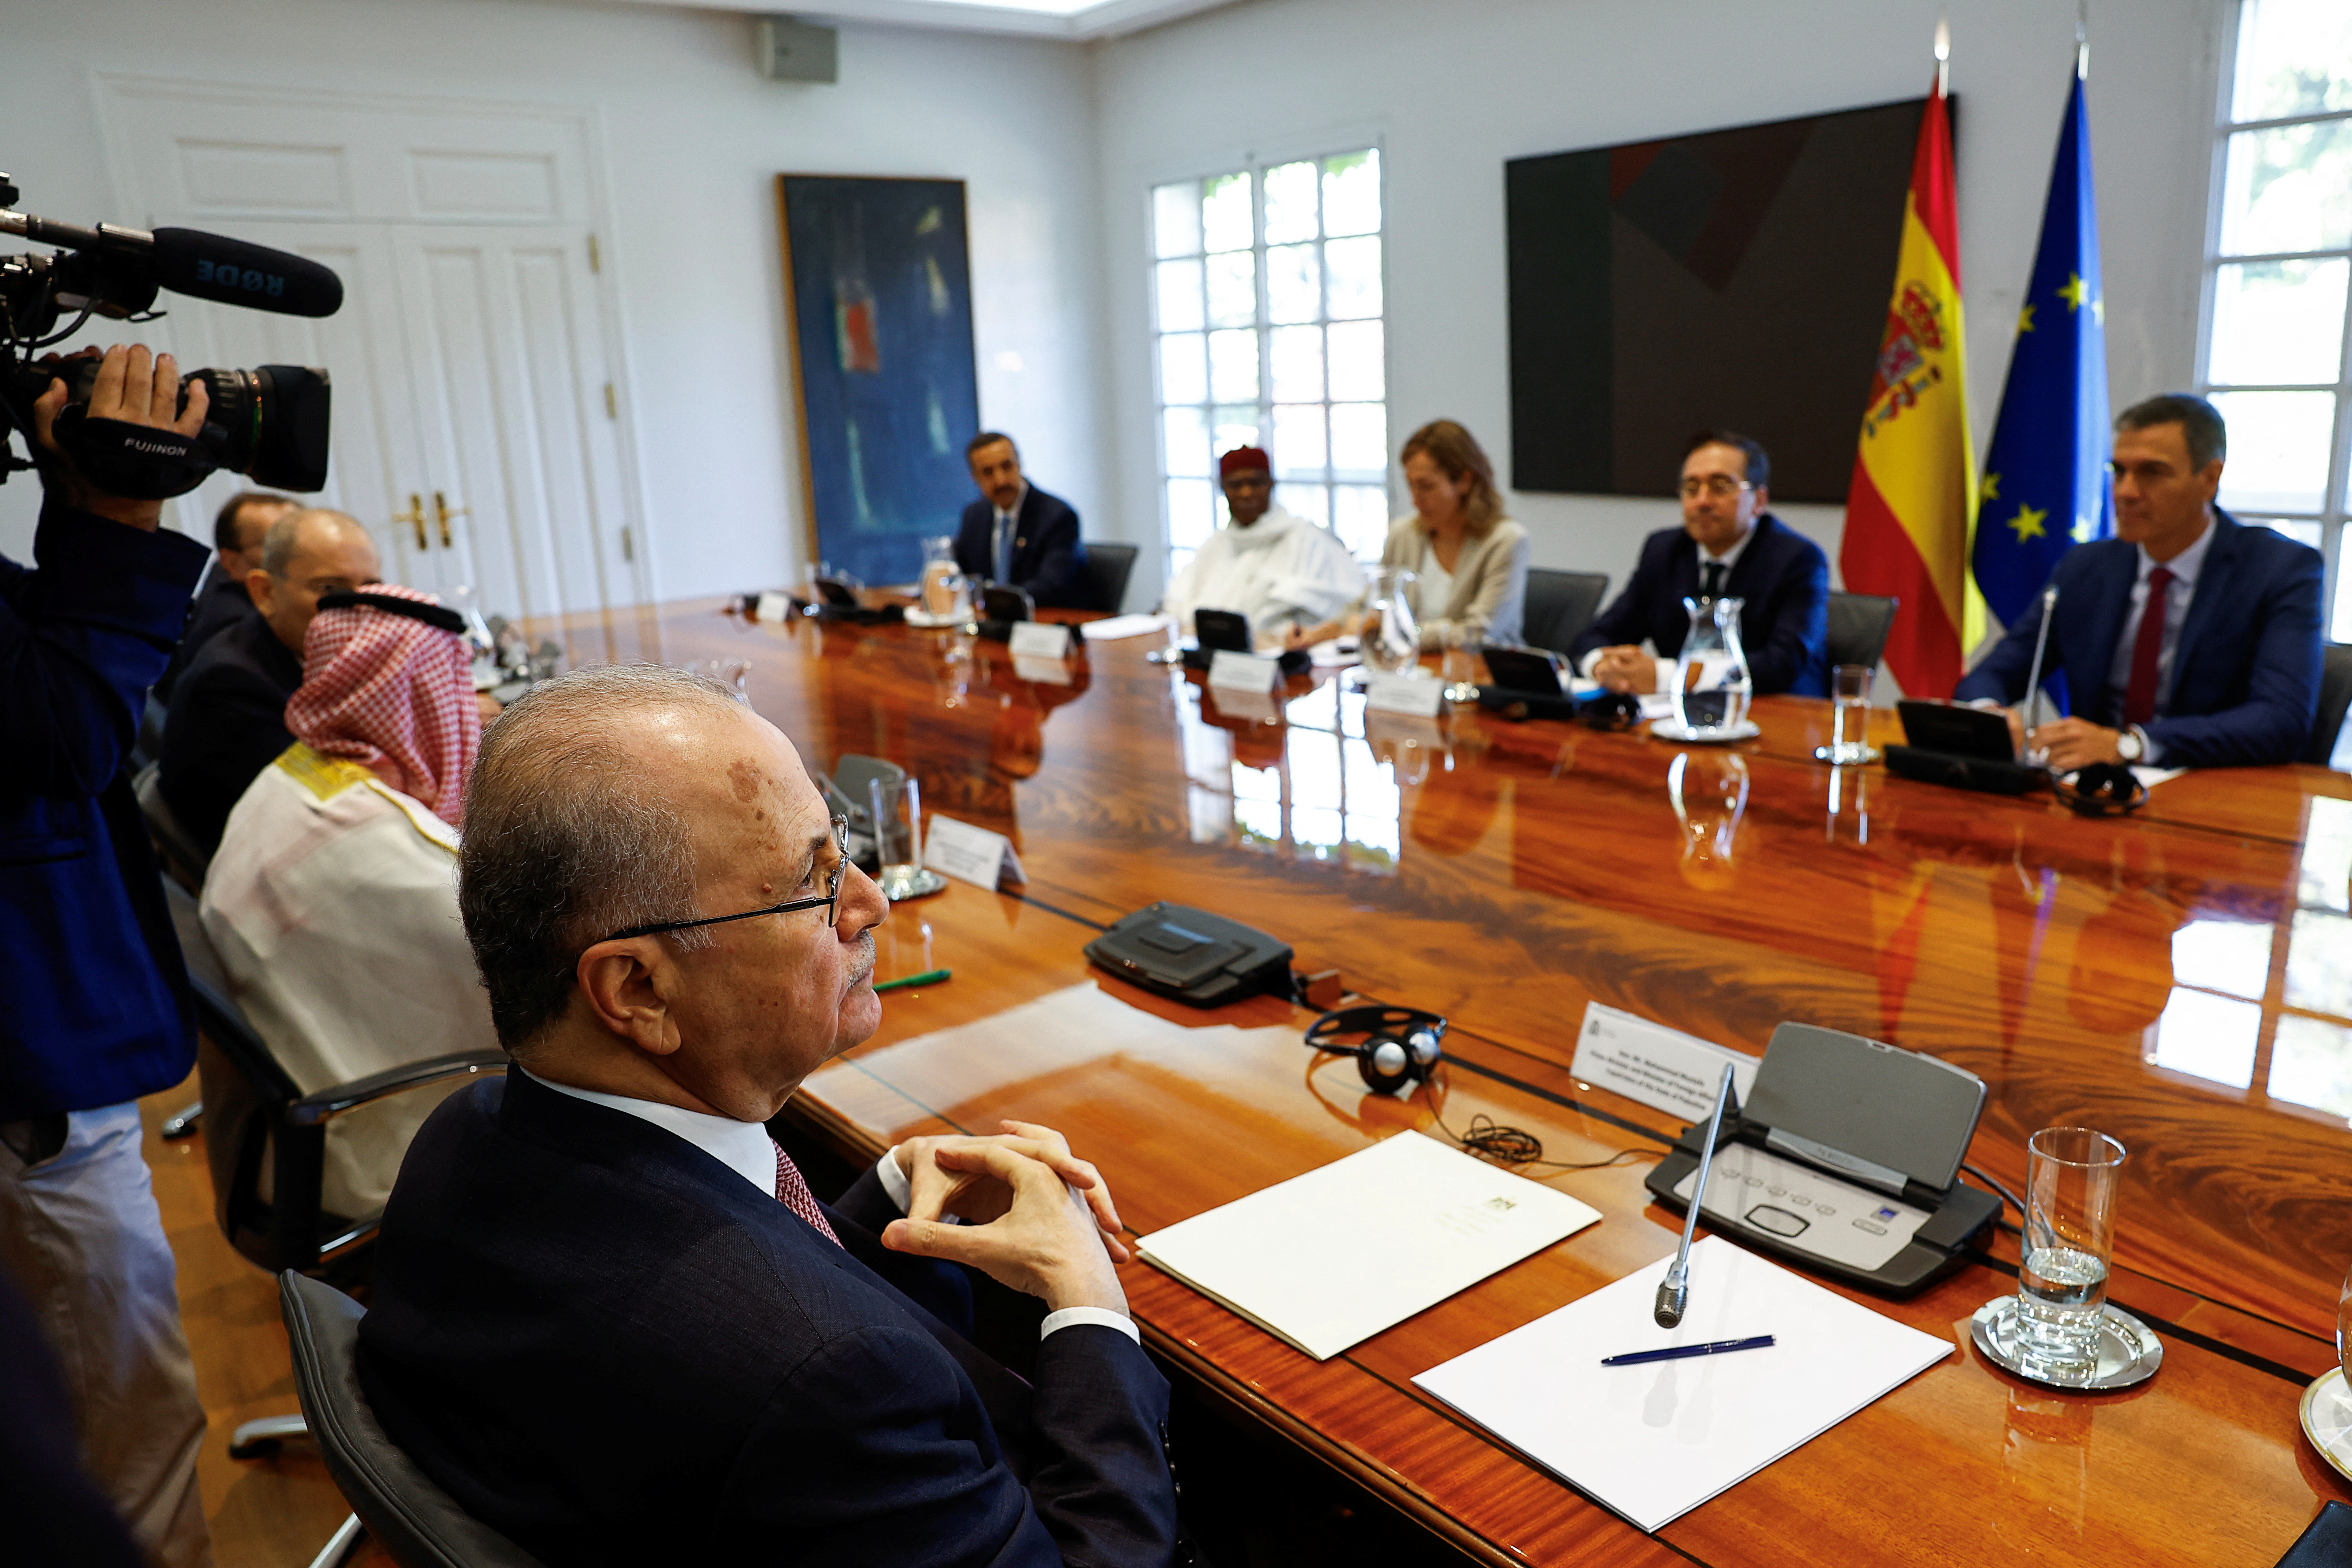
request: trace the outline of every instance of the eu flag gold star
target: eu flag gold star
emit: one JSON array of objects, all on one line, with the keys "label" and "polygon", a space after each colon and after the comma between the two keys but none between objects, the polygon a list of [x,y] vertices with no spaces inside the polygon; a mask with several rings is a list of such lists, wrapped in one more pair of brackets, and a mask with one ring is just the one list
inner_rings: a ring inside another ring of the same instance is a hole
[{"label": "eu flag gold star", "polygon": [[1996,471],[1988,471],[1983,477],[1980,488],[1980,500],[1989,501],[1999,498],[1999,487],[2001,476]]},{"label": "eu flag gold star", "polygon": [[2046,536],[2042,524],[2048,510],[2021,506],[2018,515],[2006,524],[2015,532],[2020,544],[2029,539]]},{"label": "eu flag gold star", "polygon": [[2078,310],[2084,303],[2088,294],[2087,287],[2078,275],[2070,273],[2069,282],[2057,290],[2058,295],[2067,301],[2071,312]]},{"label": "eu flag gold star", "polygon": [[2028,302],[2021,310],[2018,331],[2021,334],[2034,331],[2033,319],[2034,306]]}]

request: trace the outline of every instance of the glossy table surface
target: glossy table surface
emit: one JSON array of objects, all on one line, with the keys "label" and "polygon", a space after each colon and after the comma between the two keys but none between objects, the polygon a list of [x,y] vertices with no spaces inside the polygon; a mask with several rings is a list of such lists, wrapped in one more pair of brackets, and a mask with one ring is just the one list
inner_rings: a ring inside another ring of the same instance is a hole
[{"label": "glossy table surface", "polygon": [[[1576,1024],[1595,999],[1750,1053],[1792,1018],[1931,1052],[1985,1078],[1991,1091],[1969,1163],[2016,1191],[2031,1131],[2060,1122],[2100,1127],[2128,1147],[2112,1294],[2166,1339],[2164,1368],[2140,1389],[2093,1398],[2048,1394],[1984,1363],[1968,1339],[1969,1314],[2014,1286],[2014,1235],[1910,1300],[1857,1300],[1952,1342],[1952,1357],[1652,1536],[1632,1527],[1412,1385],[1412,1376],[1673,1250],[1676,1217],[1646,1200],[1646,1162],[1539,1175],[1602,1210],[1604,1222],[1320,1364],[1147,1266],[1124,1271],[1149,1342],[1210,1394],[1286,1433],[1477,1556],[1496,1562],[2273,1563],[2324,1501],[2352,1495],[2298,1431],[2301,1387],[2332,1363],[2337,1297],[2352,1247],[2352,778],[2306,767],[2194,773],[2162,784],[2131,818],[2078,819],[2047,798],[1974,795],[1811,761],[1830,725],[1826,703],[1760,700],[1761,737],[1724,749],[1454,710],[1437,721],[1379,714],[1323,671],[1265,700],[1228,700],[1143,657],[1156,638],[1091,645],[1060,666],[939,631],[746,621],[711,601],[572,620],[556,628],[572,661],[748,659],[750,700],[822,770],[847,752],[888,757],[920,779],[926,807],[1010,836],[1028,875],[1024,897],[965,887],[898,908],[878,933],[880,978],[950,966],[952,983],[889,994],[878,1035],[808,1080],[794,1108],[852,1153],[949,1126],[987,1131],[1005,1114],[1054,1123],[1108,1173],[1129,1226],[1145,1234],[1408,1129],[1488,1115],[1538,1133],[1555,1162],[1656,1149],[1680,1121],[1571,1075]],[[1277,934],[1357,994],[1445,1013],[1448,1064],[1426,1096],[1366,1096],[1350,1063],[1299,1048],[1306,1012],[1265,997],[1206,1014],[1161,1004],[1087,967],[1080,950],[1103,923],[1158,898],[1218,910]],[[1207,1050],[1195,1030],[1240,1024]]]}]

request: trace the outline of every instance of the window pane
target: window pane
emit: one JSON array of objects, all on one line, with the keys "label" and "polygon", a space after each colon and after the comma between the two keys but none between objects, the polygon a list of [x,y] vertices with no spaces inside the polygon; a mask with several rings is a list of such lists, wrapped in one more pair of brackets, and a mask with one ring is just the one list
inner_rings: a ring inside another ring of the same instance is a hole
[{"label": "window pane", "polygon": [[1336,324],[1328,330],[1328,342],[1330,397],[1339,401],[1377,401],[1384,398],[1384,327],[1380,321]]},{"label": "window pane", "polygon": [[1323,359],[1322,329],[1311,326],[1277,328],[1270,333],[1269,367],[1272,397],[1278,402],[1297,402],[1321,399],[1323,395]]},{"label": "window pane", "polygon": [[1160,402],[1169,405],[1207,402],[1206,350],[1204,335],[1195,332],[1164,335],[1159,340],[1161,378]]},{"label": "window pane", "polygon": [[2334,384],[2338,378],[2348,269],[2346,259],[2323,261],[2291,261],[2227,265],[2218,268],[2209,379],[2216,384]]},{"label": "window pane", "polygon": [[1333,490],[1334,531],[1360,560],[1377,561],[1384,545],[1390,524],[1387,497],[1384,488],[1367,486],[1338,486]]},{"label": "window pane", "polygon": [[2222,229],[2222,254],[2242,255],[2344,247],[2352,237],[2352,121],[2340,121],[2237,133],[2230,139]]},{"label": "window pane", "polygon": [[1273,456],[1277,475],[1300,474],[1320,477],[1326,467],[1324,409],[1320,404],[1303,405],[1276,405],[1273,412]]},{"label": "window pane", "polygon": [[2279,1018],[2274,1037],[2267,1088],[2270,1098],[2325,1110],[2338,1116],[2352,1118],[2352,1028],[2287,1014]]},{"label": "window pane", "polygon": [[1157,267],[1158,326],[1161,331],[1194,331],[1203,326],[1202,303],[1202,263],[1198,260],[1163,261]]},{"label": "window pane", "polygon": [[2172,964],[2175,981],[2260,1000],[2267,987],[2273,926],[2263,923],[2202,919],[2191,921],[2173,934]]},{"label": "window pane", "polygon": [[1329,316],[1335,320],[1378,317],[1382,313],[1381,267],[1381,239],[1376,237],[1332,241],[1324,247]]},{"label": "window pane", "polygon": [[1195,407],[1173,407],[1163,410],[1164,472],[1169,476],[1206,477],[1213,473],[1209,447],[1209,426],[1205,410]]},{"label": "window pane", "polygon": [[1202,222],[1206,248],[1212,252],[1250,248],[1253,244],[1253,222],[1250,176],[1244,173],[1215,177],[1203,182]]},{"label": "window pane", "polygon": [[2315,512],[2322,509],[2336,398],[2332,394],[2299,392],[2263,393],[2218,393],[2210,399],[2227,421],[2230,439],[2220,501],[2231,510]]},{"label": "window pane", "polygon": [[1383,475],[1387,467],[1385,406],[1376,404],[1333,405],[1330,413],[1332,466],[1335,472],[1369,478]]},{"label": "window pane", "polygon": [[1171,583],[1191,562],[1198,552],[1193,549],[1186,548],[1169,551],[1169,579]]},{"label": "window pane", "polygon": [[1298,245],[1268,249],[1267,256],[1267,292],[1270,321],[1276,323],[1311,322],[1319,319],[1321,279],[1314,245]]},{"label": "window pane", "polygon": [[1265,175],[1265,240],[1270,246],[1317,237],[1317,168],[1312,162],[1286,164],[1267,170]]},{"label": "window pane", "polygon": [[2287,967],[2284,1000],[2288,1005],[2342,1016],[2352,1016],[2352,919],[2327,910],[2298,910],[2294,920]]},{"label": "window pane", "polygon": [[1171,545],[1180,552],[1196,549],[1213,532],[1217,521],[1213,487],[1205,479],[1172,479],[1165,481],[1168,509],[1168,528]]},{"label": "window pane", "polygon": [[1377,149],[1325,159],[1323,182],[1325,233],[1333,237],[1378,233],[1381,225],[1380,178],[1380,155]]},{"label": "window pane", "polygon": [[2182,987],[2175,987],[2157,1026],[2157,1042],[2146,1059],[2152,1065],[2242,1089],[2251,1086],[2262,1012],[2260,1004],[2226,998]]},{"label": "window pane", "polygon": [[1245,251],[1211,256],[1206,264],[1209,321],[1212,326],[1249,326],[1256,321],[1255,262],[1254,252]]},{"label": "window pane", "polygon": [[1164,258],[1198,254],[1202,247],[1200,186],[1196,182],[1186,182],[1156,187],[1152,194],[1155,256]]},{"label": "window pane", "polygon": [[1212,417],[1213,448],[1219,456],[1241,447],[1259,447],[1264,445],[1258,410],[1253,405],[1236,407],[1220,407],[1213,410]]},{"label": "window pane", "polygon": [[1213,396],[1221,403],[1255,401],[1258,395],[1258,340],[1255,330],[1219,331],[1210,334],[1210,377]]},{"label": "window pane", "polygon": [[2352,11],[2339,0],[2247,0],[2241,20],[2231,118],[2243,121],[2352,108]]},{"label": "window pane", "polygon": [[2352,642],[2352,572],[2338,569],[2336,598],[2330,637],[2336,642]]},{"label": "window pane", "polygon": [[1295,516],[1318,526],[1328,526],[1329,518],[1329,490],[1325,485],[1308,483],[1286,483],[1279,488],[1276,499],[1281,506]]}]

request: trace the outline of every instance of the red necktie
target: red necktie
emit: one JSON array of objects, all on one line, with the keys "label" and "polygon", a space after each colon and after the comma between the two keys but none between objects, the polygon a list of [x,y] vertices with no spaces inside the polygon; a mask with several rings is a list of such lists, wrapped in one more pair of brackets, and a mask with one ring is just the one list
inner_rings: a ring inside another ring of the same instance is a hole
[{"label": "red necktie", "polygon": [[839,1239],[825,1218],[803,1177],[780,1145],[772,1139],[777,1160],[776,1196],[793,1213],[810,1225],[827,1239],[839,1247]]},{"label": "red necktie", "polygon": [[2167,568],[2157,567],[2149,574],[2147,595],[2134,646],[2123,711],[2126,725],[2142,725],[2154,717],[2158,680],[2159,662],[2168,609],[2168,589],[2175,575]]}]

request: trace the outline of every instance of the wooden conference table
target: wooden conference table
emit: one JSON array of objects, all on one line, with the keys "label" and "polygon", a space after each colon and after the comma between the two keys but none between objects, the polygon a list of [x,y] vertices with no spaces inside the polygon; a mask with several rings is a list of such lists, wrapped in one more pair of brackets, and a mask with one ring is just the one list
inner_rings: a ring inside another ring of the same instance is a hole
[{"label": "wooden conference table", "polygon": [[[1143,1264],[1123,1271],[1147,1343],[1207,1394],[1283,1434],[1485,1562],[1549,1563],[2273,1563],[2325,1501],[2352,1493],[2298,1432],[2302,1387],[2331,1364],[2338,1287],[2352,1255],[2352,1026],[2313,1015],[2352,1015],[2352,778],[2308,767],[2189,774],[2120,821],[1815,764],[1827,705],[1786,698],[1758,702],[1760,739],[1722,749],[1457,710],[1437,721],[1370,714],[1324,673],[1260,704],[1229,703],[1143,657],[1157,638],[1091,645],[1065,667],[1018,667],[1003,646],[906,628],[752,623],[706,601],[572,620],[557,627],[573,661],[748,659],[750,700],[824,770],[846,752],[891,758],[919,776],[926,806],[1009,835],[1028,874],[1024,898],[965,887],[898,908],[877,934],[879,978],[950,966],[952,983],[888,994],[878,1035],[808,1080],[795,1112],[861,1160],[902,1137],[1024,1117],[1056,1125],[1108,1173],[1129,1226],[1143,1235],[1406,1130],[1486,1115],[1536,1132],[1555,1162],[1659,1149],[1680,1121],[1571,1076],[1576,1026],[1592,999],[1752,1053],[1788,1018],[1928,1050],[1986,1079],[1992,1091],[1969,1161],[2016,1191],[2031,1131],[2058,1122],[2096,1125],[2128,1146],[2112,1296],[2158,1329],[2167,1357],[2150,1383],[2112,1396],[2057,1396],[1983,1363],[1969,1339],[1970,1312],[2014,1286],[2014,1236],[1916,1298],[1871,1306],[1954,1343],[1952,1357],[1652,1536],[1633,1528],[1415,1388],[1411,1377],[1672,1251],[1678,1220],[1646,1199],[1647,1162],[1541,1175],[1602,1211],[1605,1221],[1321,1364]],[[1159,898],[1224,911],[1292,942],[1302,970],[1338,968],[1351,992],[1445,1013],[1453,1026],[1435,1092],[1401,1100],[1364,1093],[1350,1063],[1300,1048],[1307,1012],[1266,997],[1206,1014],[1161,1004],[1088,967],[1080,950],[1102,924]]]}]

